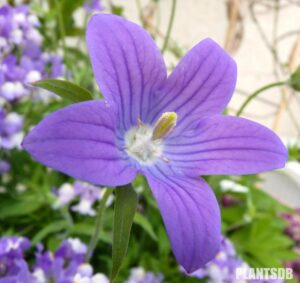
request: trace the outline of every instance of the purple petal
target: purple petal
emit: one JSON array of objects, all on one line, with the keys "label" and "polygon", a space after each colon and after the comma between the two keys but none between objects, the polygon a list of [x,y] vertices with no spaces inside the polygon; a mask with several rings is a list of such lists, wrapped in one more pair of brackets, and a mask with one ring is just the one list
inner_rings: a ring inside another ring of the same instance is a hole
[{"label": "purple petal", "polygon": [[170,166],[186,174],[197,175],[242,174],[253,174],[283,167],[287,159],[287,151],[277,135],[267,128],[254,122],[245,119],[234,117],[217,115],[205,118],[200,121],[194,130],[189,130],[182,133],[177,137],[171,138],[166,141],[164,154],[170,161]]},{"label": "purple petal", "polygon": [[158,168],[150,168],[150,173],[146,174],[149,184],[158,204],[164,221],[174,254],[178,262],[190,273],[202,267],[209,261],[213,259],[219,248],[221,240],[220,219],[220,211],[215,197],[208,185],[204,180],[196,178],[186,178],[170,177]]},{"label": "purple petal", "polygon": [[96,80],[105,97],[108,101],[112,102],[118,107],[119,119],[122,123],[121,127],[126,130],[132,125],[136,125],[139,117],[146,123],[151,96],[156,89],[160,87],[165,80],[166,76],[166,68],[162,57],[152,38],[141,27],[122,18],[114,15],[102,14],[98,14],[93,16],[88,25],[86,37],[90,56]]},{"label": "purple petal", "polygon": [[103,101],[87,101],[89,102],[78,103],[65,108],[53,113],[48,116],[33,129],[25,139],[23,145],[26,150],[31,154],[34,159],[50,167],[76,178],[81,179],[96,184],[112,186],[130,183],[134,178],[136,173],[134,169],[128,167],[128,163],[121,154],[116,145],[115,124],[115,115],[112,109],[106,105]]},{"label": "purple petal", "polygon": [[194,121],[209,114],[219,114],[223,111],[230,100],[235,87],[237,72],[235,63],[227,53],[216,43],[212,39],[207,39],[202,41],[197,45],[182,59],[169,78],[164,86],[157,95],[157,103],[152,113],[152,122],[158,118],[163,112],[170,111],[176,112],[179,118],[177,129],[188,126]]}]

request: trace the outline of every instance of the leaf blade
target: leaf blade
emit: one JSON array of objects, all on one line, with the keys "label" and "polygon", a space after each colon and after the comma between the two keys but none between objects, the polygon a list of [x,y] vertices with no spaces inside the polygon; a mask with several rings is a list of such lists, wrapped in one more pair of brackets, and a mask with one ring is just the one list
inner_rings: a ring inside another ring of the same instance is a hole
[{"label": "leaf blade", "polygon": [[68,81],[55,79],[45,79],[33,83],[32,85],[38,87],[39,87],[54,93],[61,97],[65,99],[71,100],[73,102],[80,102],[90,100],[94,99],[93,98],[90,92],[87,90],[75,84]]},{"label": "leaf blade", "polygon": [[146,217],[141,214],[142,213],[137,212],[134,217],[134,223],[138,225],[143,228],[144,231],[155,241],[157,241],[158,240],[156,235],[151,224]]},{"label": "leaf blade", "polygon": [[112,259],[113,264],[111,273],[110,282],[114,282],[118,274],[126,254],[129,242],[131,228],[136,210],[137,204],[137,195],[130,184],[126,186],[118,187],[116,189],[115,212],[114,216],[113,233]]}]

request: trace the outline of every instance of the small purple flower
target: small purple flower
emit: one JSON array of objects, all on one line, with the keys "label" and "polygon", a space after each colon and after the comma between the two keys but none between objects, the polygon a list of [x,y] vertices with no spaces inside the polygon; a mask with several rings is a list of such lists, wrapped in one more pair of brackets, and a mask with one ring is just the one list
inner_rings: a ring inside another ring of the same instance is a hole
[{"label": "small purple flower", "polygon": [[207,39],[196,45],[181,61],[169,77],[161,54],[150,36],[140,27],[118,16],[105,14],[97,14],[92,17],[87,28],[87,42],[95,77],[106,100],[97,100],[75,104],[58,111],[50,115],[34,128],[24,141],[24,148],[38,161],[48,166],[82,180],[105,186],[117,186],[130,183],[140,173],[145,175],[157,201],[169,236],[174,254],[180,264],[189,272],[197,270],[214,257],[218,250],[221,240],[219,207],[216,198],[206,182],[198,176],[213,174],[251,174],[283,167],[287,159],[287,151],[278,137],[270,130],[254,122],[245,119],[221,115],[232,95],[236,81],[236,63],[214,41]]},{"label": "small purple flower", "polygon": [[0,57],[1,61],[0,72],[0,96],[9,101],[14,101],[31,93],[35,89],[29,84],[42,78],[61,76],[64,71],[62,60],[58,55],[43,52],[43,45],[42,47],[43,38],[38,29],[39,23],[37,16],[31,13],[29,7],[25,5],[12,6],[8,5],[3,5],[0,9]]},{"label": "small purple flower", "polygon": [[300,244],[300,208],[298,208],[292,213],[283,213],[282,216],[288,222],[288,226],[285,230],[285,233],[298,244]]},{"label": "small purple flower", "polygon": [[10,165],[7,161],[3,160],[0,160],[0,176],[6,173],[10,170]]},{"label": "small purple flower", "polygon": [[[83,215],[94,216],[97,214],[93,207],[97,201],[101,199],[106,189],[102,189],[87,183],[76,181],[74,185],[68,184],[64,184],[55,192],[57,196],[57,200],[54,204],[54,208],[59,208],[69,204],[76,199],[79,198],[79,203],[75,205],[71,206],[71,210]],[[107,207],[111,204],[113,200],[113,195],[107,201]]]},{"label": "small purple flower", "polygon": [[0,283],[34,283],[33,278],[30,272],[27,264],[24,259],[24,252],[29,249],[30,243],[27,238],[19,237],[2,237],[0,240]]},{"label": "small purple flower", "polygon": [[89,12],[103,11],[101,10],[103,10],[103,6],[101,2],[103,1],[100,0],[87,0],[84,4],[84,9]]},{"label": "small purple flower", "polygon": [[87,249],[86,245],[82,243],[79,239],[68,239],[63,242],[55,253],[53,254],[47,251],[43,251],[43,247],[39,247],[39,248],[36,254],[36,261],[33,274],[34,274],[36,278],[41,278],[40,282],[42,278],[54,280],[59,283],[68,282],[73,283],[73,277],[78,273],[82,273],[87,270],[83,268],[84,259]]},{"label": "small purple flower", "polygon": [[21,131],[23,126],[23,118],[19,115],[16,113],[12,112],[7,114],[2,108],[0,105],[0,149],[11,149],[15,147],[19,147],[22,139],[23,139],[23,136]]},{"label": "small purple flower", "polygon": [[[23,129],[23,118],[19,115],[16,113],[12,112],[7,114],[1,106],[0,107],[0,150],[8,150],[17,147],[19,147],[21,142],[23,138],[22,127]],[[2,175],[6,173],[10,170],[10,165],[7,161],[3,160],[0,159],[0,175]]]},{"label": "small purple flower", "polygon": [[[229,239],[223,238],[221,244],[220,249],[216,256],[213,260],[209,262],[202,268],[189,275],[189,276],[198,278],[200,279],[207,278],[207,283],[230,283],[247,282],[242,280],[240,281],[236,279],[236,269],[241,268],[246,270],[245,274],[250,269],[249,265],[240,258],[236,253],[235,249],[233,245]],[[283,281],[278,279],[279,280],[250,280],[249,283],[283,283]]]},{"label": "small purple flower", "polygon": [[131,269],[130,276],[124,283],[161,283],[163,282],[163,278],[162,274],[157,274],[157,275],[151,272],[146,272],[142,267],[139,267]]},{"label": "small purple flower", "polygon": [[294,279],[298,280],[299,283],[300,281],[300,248],[296,249],[295,248],[295,253],[296,251],[299,255],[299,258],[293,261],[288,262],[286,263],[286,267],[294,269],[293,270]]}]

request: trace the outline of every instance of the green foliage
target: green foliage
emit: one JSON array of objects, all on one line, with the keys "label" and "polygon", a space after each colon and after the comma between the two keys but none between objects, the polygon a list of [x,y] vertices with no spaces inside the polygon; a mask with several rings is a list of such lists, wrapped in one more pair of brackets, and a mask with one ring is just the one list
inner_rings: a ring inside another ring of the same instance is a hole
[{"label": "green foliage", "polygon": [[114,211],[113,239],[112,256],[112,270],[110,278],[110,282],[114,282],[118,274],[127,251],[130,235],[132,225],[137,205],[137,195],[130,185],[129,185],[116,188],[116,197]]},{"label": "green foliage", "polygon": [[254,267],[283,267],[283,261],[296,259],[300,256],[292,251],[293,242],[286,236],[282,232],[284,225],[284,221],[276,218],[274,222],[274,217],[270,216],[265,216],[241,228],[231,235],[230,239],[234,242],[238,251],[249,264]]},{"label": "green foliage", "polygon": [[68,81],[63,80],[51,79],[44,79],[33,83],[34,86],[42,88],[52,92],[60,96],[73,102],[80,102],[93,99],[92,98],[92,96],[89,92],[89,91],[79,86]]},{"label": "green foliage", "polygon": [[300,65],[296,70],[291,76],[290,81],[290,85],[294,90],[299,91],[300,91]]}]

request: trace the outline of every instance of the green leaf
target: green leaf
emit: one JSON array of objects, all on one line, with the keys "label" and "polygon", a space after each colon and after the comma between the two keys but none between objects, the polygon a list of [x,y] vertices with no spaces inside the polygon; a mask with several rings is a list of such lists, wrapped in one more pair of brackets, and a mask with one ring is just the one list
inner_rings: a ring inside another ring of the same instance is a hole
[{"label": "green leaf", "polygon": [[35,245],[40,242],[50,234],[58,232],[68,228],[68,224],[65,220],[61,220],[59,221],[53,222],[46,226],[36,234],[32,240],[32,244]]},{"label": "green leaf", "polygon": [[296,70],[291,76],[290,81],[290,85],[294,90],[299,91],[300,91],[300,65]]},{"label": "green leaf", "polygon": [[81,87],[70,82],[64,80],[50,79],[44,79],[33,83],[34,86],[42,88],[52,92],[63,98],[70,100],[73,102],[79,102],[83,101],[92,100],[93,98],[89,91]]},{"label": "green leaf", "polygon": [[130,184],[129,185],[116,188],[116,194],[114,219],[113,234],[112,259],[112,271],[110,279],[111,283],[115,280],[121,267],[123,261],[125,257],[129,243],[130,233],[137,205],[137,195]]},{"label": "green leaf", "polygon": [[116,15],[122,16],[123,15],[123,11],[124,11],[123,7],[115,5],[112,5],[111,10],[112,13]]},{"label": "green leaf", "polygon": [[[93,224],[85,223],[79,222],[81,223],[75,223],[71,230],[71,235],[83,236],[87,236],[90,237],[93,233],[95,228]],[[110,244],[112,243],[111,238],[111,236],[106,232],[102,230],[101,231],[98,239],[108,244]]]},{"label": "green leaf", "polygon": [[157,237],[153,229],[151,224],[146,217],[145,217],[140,213],[137,212],[134,217],[134,223],[142,227],[154,241],[157,241]]},{"label": "green leaf", "polygon": [[34,212],[40,208],[44,203],[43,201],[32,194],[23,194],[22,197],[14,198],[5,198],[1,197],[0,202],[0,219],[2,219],[10,217],[17,217],[30,214]]}]

